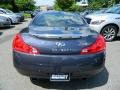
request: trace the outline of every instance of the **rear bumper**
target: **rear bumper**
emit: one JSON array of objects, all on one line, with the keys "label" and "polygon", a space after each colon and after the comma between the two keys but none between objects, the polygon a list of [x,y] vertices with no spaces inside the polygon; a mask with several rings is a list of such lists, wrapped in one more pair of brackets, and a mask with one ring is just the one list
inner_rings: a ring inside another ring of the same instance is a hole
[{"label": "rear bumper", "polygon": [[104,52],[100,52],[96,54],[86,55],[40,55],[36,56],[24,54],[17,52],[13,52],[13,55],[14,65],[19,73],[23,74],[24,75],[32,77],[41,78],[49,79],[51,74],[70,74],[71,78],[82,78],[91,76],[96,74],[102,71],[104,67],[105,59],[105,54]]}]

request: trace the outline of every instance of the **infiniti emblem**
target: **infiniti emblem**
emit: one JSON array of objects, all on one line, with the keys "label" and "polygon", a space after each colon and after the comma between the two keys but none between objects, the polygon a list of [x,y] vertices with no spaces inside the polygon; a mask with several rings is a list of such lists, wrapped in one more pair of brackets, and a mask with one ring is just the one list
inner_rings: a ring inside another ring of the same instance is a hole
[{"label": "infiniti emblem", "polygon": [[64,42],[56,42],[56,44],[58,47],[62,47],[66,45],[65,44]]}]

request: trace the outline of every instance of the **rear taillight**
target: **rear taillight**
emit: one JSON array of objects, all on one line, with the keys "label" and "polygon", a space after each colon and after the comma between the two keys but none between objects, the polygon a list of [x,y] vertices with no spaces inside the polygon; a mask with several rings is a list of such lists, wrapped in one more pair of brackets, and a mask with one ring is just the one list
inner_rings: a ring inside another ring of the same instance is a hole
[{"label": "rear taillight", "polygon": [[96,53],[102,51],[106,49],[106,43],[104,39],[100,34],[97,38],[96,42],[89,46],[85,48],[83,48],[80,54],[89,54]]},{"label": "rear taillight", "polygon": [[14,39],[13,42],[13,46],[12,44],[13,50],[22,52],[30,54],[40,54],[38,50],[32,46],[29,45],[24,42],[20,34],[17,34]]}]

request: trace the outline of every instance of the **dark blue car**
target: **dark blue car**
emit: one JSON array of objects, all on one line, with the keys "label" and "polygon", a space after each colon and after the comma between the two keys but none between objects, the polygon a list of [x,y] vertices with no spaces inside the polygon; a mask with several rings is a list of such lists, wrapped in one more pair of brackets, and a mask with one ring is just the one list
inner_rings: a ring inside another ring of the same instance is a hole
[{"label": "dark blue car", "polygon": [[104,68],[105,60],[105,56],[106,44],[104,39],[101,35],[94,31],[89,29],[88,25],[83,18],[76,14],[66,12],[54,11],[50,11],[46,12],[42,12],[37,15],[32,21],[27,28],[23,29],[20,33],[16,35],[13,41],[13,55],[14,65],[18,72],[24,75],[26,75],[32,78],[47,79],[51,81],[70,81],[70,79],[77,78],[84,78],[95,75],[102,71]]}]

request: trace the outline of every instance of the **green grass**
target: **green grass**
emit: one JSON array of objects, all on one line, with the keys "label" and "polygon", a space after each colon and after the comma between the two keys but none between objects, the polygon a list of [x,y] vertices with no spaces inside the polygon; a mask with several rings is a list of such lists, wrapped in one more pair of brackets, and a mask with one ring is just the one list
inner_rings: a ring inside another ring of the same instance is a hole
[{"label": "green grass", "polygon": [[24,17],[27,18],[31,18],[31,15],[27,13],[24,13]]}]

